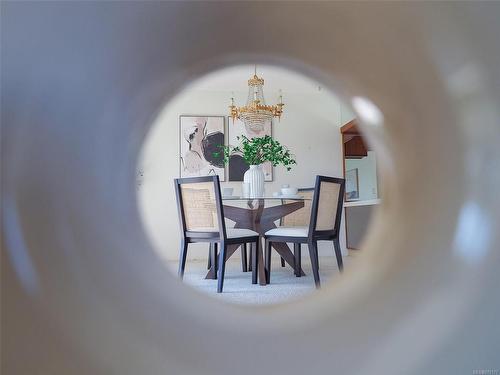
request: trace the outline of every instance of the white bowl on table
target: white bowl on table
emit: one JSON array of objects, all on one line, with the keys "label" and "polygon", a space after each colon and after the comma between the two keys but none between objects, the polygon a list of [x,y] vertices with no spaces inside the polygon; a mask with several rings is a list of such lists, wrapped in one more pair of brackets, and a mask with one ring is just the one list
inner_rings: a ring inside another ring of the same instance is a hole
[{"label": "white bowl on table", "polygon": [[224,187],[222,192],[222,196],[225,197],[231,197],[233,196],[234,188],[232,188]]},{"label": "white bowl on table", "polygon": [[298,192],[298,189],[296,188],[289,187],[285,188],[281,188],[281,195],[284,196],[296,196]]}]

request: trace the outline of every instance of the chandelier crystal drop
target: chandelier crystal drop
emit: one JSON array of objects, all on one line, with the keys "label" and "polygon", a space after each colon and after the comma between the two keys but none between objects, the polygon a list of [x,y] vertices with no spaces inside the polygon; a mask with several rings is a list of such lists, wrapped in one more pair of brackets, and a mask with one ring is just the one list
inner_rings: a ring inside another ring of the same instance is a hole
[{"label": "chandelier crystal drop", "polygon": [[234,103],[234,98],[231,98],[230,115],[233,120],[238,119],[242,120],[247,127],[254,131],[259,131],[264,129],[264,125],[275,117],[280,119],[283,112],[283,108],[284,104],[282,100],[282,96],[280,93],[279,103],[275,105],[266,105],[265,103],[263,91],[264,79],[257,76],[256,70],[254,76],[248,80],[248,92],[247,105],[240,107],[236,107]]}]

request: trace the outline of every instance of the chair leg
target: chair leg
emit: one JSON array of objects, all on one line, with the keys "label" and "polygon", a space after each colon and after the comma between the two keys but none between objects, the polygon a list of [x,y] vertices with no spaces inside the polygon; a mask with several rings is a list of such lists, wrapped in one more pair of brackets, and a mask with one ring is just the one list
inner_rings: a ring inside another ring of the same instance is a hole
[{"label": "chair leg", "polygon": [[320,267],[319,258],[319,253],[317,243],[316,241],[315,248],[316,258],[318,267],[318,271]]},{"label": "chair leg", "polygon": [[212,252],[212,248],[213,244],[211,242],[209,245],[209,255],[207,265],[207,269],[210,269],[212,264],[211,262],[212,258],[211,260]]},{"label": "chair leg", "polygon": [[301,277],[301,244],[299,243],[294,243],[294,255],[295,265],[294,269],[296,277]]},{"label": "chair leg", "polygon": [[281,267],[285,267],[285,262],[284,258],[281,257]]},{"label": "chair leg", "polygon": [[218,262],[218,282],[217,291],[218,293],[222,293],[224,280],[225,268],[225,261],[227,246],[224,242],[221,242],[220,246],[220,250]]},{"label": "chair leg", "polygon": [[265,269],[266,283],[268,284],[270,283],[271,263],[271,258],[272,242],[266,239],[265,244]]},{"label": "chair leg", "polygon": [[217,262],[217,242],[216,244],[215,242],[210,244],[210,261],[211,265],[213,264],[214,269],[215,279],[217,279],[217,271],[218,267]]},{"label": "chair leg", "polygon": [[309,243],[308,244],[309,252],[311,260],[312,269],[314,277],[316,288],[319,288],[320,286],[319,268],[318,259],[317,245],[317,241],[313,241]]},{"label": "chair leg", "polygon": [[241,252],[242,270],[243,272],[247,272],[248,268],[247,267],[247,244],[245,243],[241,245]]},{"label": "chair leg", "polygon": [[187,254],[187,250],[188,244],[185,239],[181,240],[180,250],[179,261],[179,265],[178,274],[182,281],[183,278],[186,262]]},{"label": "chair leg", "polygon": [[257,284],[258,272],[258,265],[259,261],[258,261],[261,243],[260,238],[259,239],[256,243],[254,247],[252,244],[250,251],[254,253],[252,259],[253,264],[252,265],[252,284]]},{"label": "chair leg", "polygon": [[333,240],[335,252],[336,257],[339,270],[341,273],[343,270],[343,262],[339,239],[337,238]]},{"label": "chair leg", "polygon": [[253,256],[252,245],[250,245],[250,251],[248,255],[249,258],[247,266],[247,270],[249,271],[253,271],[253,266],[252,268],[253,260]]}]

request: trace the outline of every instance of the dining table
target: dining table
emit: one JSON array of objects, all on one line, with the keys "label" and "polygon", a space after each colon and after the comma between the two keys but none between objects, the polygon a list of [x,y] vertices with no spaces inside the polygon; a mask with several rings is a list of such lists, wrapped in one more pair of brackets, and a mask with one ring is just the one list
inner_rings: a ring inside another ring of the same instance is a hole
[{"label": "dining table", "polygon": [[[284,196],[256,197],[222,196],[224,214],[225,218],[235,222],[234,227],[253,230],[261,235],[261,245],[264,234],[269,230],[277,227],[275,222],[287,215],[304,207],[304,201],[311,199],[300,196]],[[272,247],[276,250],[283,260],[295,270],[295,258],[289,246],[285,243],[272,243]],[[260,285],[267,285],[266,281],[263,252],[263,246],[260,246],[260,250],[258,253],[258,277]],[[215,265],[212,262],[205,279],[213,279],[217,278]],[[226,254],[226,262],[236,251],[241,245],[229,245]],[[301,275],[306,275],[301,268]]]}]

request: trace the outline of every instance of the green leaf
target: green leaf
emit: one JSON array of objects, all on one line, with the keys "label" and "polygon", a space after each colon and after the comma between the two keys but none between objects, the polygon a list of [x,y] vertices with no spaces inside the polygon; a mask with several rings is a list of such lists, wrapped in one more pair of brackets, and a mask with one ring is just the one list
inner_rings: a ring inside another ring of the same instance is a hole
[{"label": "green leaf", "polygon": [[237,146],[228,146],[220,145],[217,147],[221,148],[224,156],[224,163],[228,164],[230,156],[236,153],[241,153],[243,158],[248,165],[258,165],[268,161],[274,166],[283,165],[289,172],[291,169],[291,165],[297,165],[296,161],[286,146],[282,145],[270,136],[257,137],[250,139],[243,135],[237,136],[237,140],[241,143]]}]

